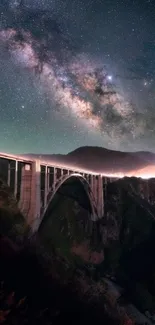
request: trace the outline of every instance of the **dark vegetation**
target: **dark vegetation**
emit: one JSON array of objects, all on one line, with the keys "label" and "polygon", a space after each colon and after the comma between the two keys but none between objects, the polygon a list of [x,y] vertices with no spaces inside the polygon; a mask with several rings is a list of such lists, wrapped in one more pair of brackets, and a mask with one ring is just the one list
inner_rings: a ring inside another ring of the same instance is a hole
[{"label": "dark vegetation", "polygon": [[[64,273],[61,274],[61,278],[57,277],[60,272],[57,268],[60,267],[62,272],[62,263],[53,257],[50,266],[45,262],[45,258],[41,258],[41,254],[36,253],[36,249],[39,249],[34,244],[26,247],[19,251],[12,246],[12,242],[10,242],[1,238],[1,241],[4,252],[6,245],[10,246],[11,256],[1,256],[1,263],[2,267],[0,272],[1,282],[0,317],[0,321],[2,324],[5,320],[7,324],[18,324],[22,323],[39,324],[56,324],[62,322],[66,322],[69,324],[84,324],[87,322],[96,321],[100,324],[119,324],[118,319],[113,320],[104,312],[104,304],[99,303],[95,297],[90,297],[90,293],[82,293],[80,294],[76,278],[73,274],[67,275],[64,268]],[[52,266],[54,262],[54,268]]]},{"label": "dark vegetation", "polygon": [[124,287],[125,291],[123,297],[125,301],[132,301],[142,312],[146,312],[148,309],[154,316],[155,312],[155,257],[154,259],[155,246],[155,180],[143,180],[135,178],[126,178],[109,185],[109,189],[107,194],[106,213],[105,227],[108,228],[108,234],[106,239],[104,236],[104,245],[106,248],[107,254],[105,254],[107,271],[115,275],[117,283]]},{"label": "dark vegetation", "polygon": [[[105,302],[104,294],[105,290],[103,285],[96,286],[96,283],[82,272],[78,272],[75,268],[58,254],[55,249],[51,246],[50,258],[42,245],[38,236],[30,237],[29,227],[27,226],[23,217],[17,208],[17,204],[9,190],[5,184],[1,181],[0,199],[1,197],[0,218],[0,323],[11,324],[59,324],[64,321],[70,324],[84,324],[94,322],[105,324],[120,324],[120,315],[113,307],[113,314],[111,315],[109,301]],[[7,194],[4,199],[4,193],[9,193]]]},{"label": "dark vegetation", "polygon": [[[108,185],[106,196],[105,217],[94,226],[88,219],[88,215],[84,208],[80,210],[74,199],[66,199],[62,190],[55,198],[48,214],[44,221],[37,236],[31,238],[29,228],[26,224],[9,189],[1,181],[0,196],[0,279],[1,283],[0,296],[0,322],[8,324],[26,323],[55,324],[63,321],[71,324],[78,323],[95,322],[105,324],[133,324],[132,318],[126,312],[126,306],[130,301],[143,313],[147,311],[153,316],[155,312],[155,261],[154,257],[155,241],[155,223],[154,219],[155,213],[155,181],[151,180],[149,184],[139,179],[126,178]],[[107,275],[113,276],[118,284],[125,289],[117,301],[109,292],[104,280]],[[72,251],[75,243],[79,249]]]}]

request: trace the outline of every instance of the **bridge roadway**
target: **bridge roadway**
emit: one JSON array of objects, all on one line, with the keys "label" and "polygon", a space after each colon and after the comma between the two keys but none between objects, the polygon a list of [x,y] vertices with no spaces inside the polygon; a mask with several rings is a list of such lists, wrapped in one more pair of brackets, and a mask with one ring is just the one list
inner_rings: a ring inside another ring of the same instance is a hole
[{"label": "bridge roadway", "polygon": [[38,228],[48,209],[50,203],[56,193],[62,184],[72,177],[76,177],[82,184],[89,199],[91,207],[91,219],[95,221],[104,216],[104,200],[107,183],[113,181],[113,179],[87,170],[83,170],[69,166],[64,166],[55,162],[31,158],[31,156],[12,155],[7,153],[0,153],[0,174],[1,178],[5,179],[7,183],[11,188],[18,201],[19,208],[31,226],[33,231],[37,231]]}]

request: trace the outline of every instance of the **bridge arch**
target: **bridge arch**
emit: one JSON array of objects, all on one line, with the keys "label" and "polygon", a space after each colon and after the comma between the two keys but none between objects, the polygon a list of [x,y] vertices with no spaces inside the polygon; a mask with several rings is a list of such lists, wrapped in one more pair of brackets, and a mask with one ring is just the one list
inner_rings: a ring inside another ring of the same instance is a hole
[{"label": "bridge arch", "polygon": [[57,180],[55,184],[50,190],[47,196],[47,203],[45,207],[42,211],[40,217],[39,226],[40,226],[50,206],[52,200],[62,185],[69,180],[69,179],[74,177],[78,179],[82,185],[89,200],[90,205],[92,213],[91,217],[92,221],[94,221],[98,219],[97,206],[97,204],[94,197],[93,192],[89,183],[85,177],[79,173],[74,173],[70,174],[64,175],[58,179]]}]

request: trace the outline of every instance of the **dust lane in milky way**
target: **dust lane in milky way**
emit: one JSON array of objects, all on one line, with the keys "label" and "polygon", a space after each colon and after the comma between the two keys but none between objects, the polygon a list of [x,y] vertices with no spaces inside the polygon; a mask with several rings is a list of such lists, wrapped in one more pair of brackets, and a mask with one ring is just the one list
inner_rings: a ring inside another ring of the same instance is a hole
[{"label": "dust lane in milky way", "polygon": [[[1,96],[1,106],[4,113],[1,123],[2,126],[0,136],[8,150],[12,147],[15,152],[22,151],[40,151],[39,142],[43,152],[66,152],[82,145],[99,145],[115,149],[134,150],[147,148],[153,150],[155,114],[151,106],[147,107],[151,102],[153,95],[154,74],[150,72],[150,67],[142,73],[142,62],[138,72],[138,64],[134,65],[134,57],[130,65],[130,74],[128,67],[124,68],[125,52],[119,72],[120,61],[116,61],[115,54],[108,54],[102,50],[103,46],[101,42],[98,52],[91,50],[95,43],[93,39],[89,51],[86,34],[87,24],[91,26],[96,16],[94,9],[94,17],[88,24],[85,3],[81,1],[85,15],[78,18],[81,23],[81,38],[85,38],[82,42],[78,41],[77,30],[74,26],[73,33],[67,26],[67,16],[69,22],[74,24],[78,20],[72,12],[72,17],[69,17],[69,9],[64,9],[65,4],[59,1],[50,7],[49,2],[44,0],[44,7],[39,0],[31,2],[5,1],[1,9],[2,20],[0,34],[1,57],[0,58],[1,66],[7,62],[11,70],[3,71],[4,77],[0,84]],[[105,26],[99,21],[104,43],[107,34]],[[131,102],[132,88],[131,83],[134,83],[137,96],[132,96],[135,100]],[[68,14],[63,21],[63,15],[59,16],[61,10],[65,10]],[[14,72],[17,85],[10,84]],[[94,7],[93,0],[88,4],[99,11],[99,6]],[[18,82],[24,77],[21,85],[17,88]],[[148,90],[148,103],[144,96]],[[137,8],[133,9],[132,15],[136,15]],[[109,26],[114,27],[109,17]],[[132,49],[136,54],[135,43]],[[12,99],[5,95],[11,93]],[[117,4],[121,9],[121,4],[118,0]],[[126,26],[124,21],[119,26]],[[11,124],[11,114],[13,119],[13,124]],[[68,1],[68,8],[72,5]],[[144,40],[141,36],[140,43]],[[10,146],[10,141],[15,144]],[[78,3],[75,1],[75,9]],[[112,14],[114,8],[110,8]],[[145,62],[143,58],[143,67]],[[143,37],[145,42],[145,34]]]}]

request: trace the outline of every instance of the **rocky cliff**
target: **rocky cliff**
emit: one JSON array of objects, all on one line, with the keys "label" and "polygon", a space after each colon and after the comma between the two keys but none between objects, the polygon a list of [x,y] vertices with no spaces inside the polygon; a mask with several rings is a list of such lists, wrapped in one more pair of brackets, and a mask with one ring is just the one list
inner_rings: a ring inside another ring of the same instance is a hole
[{"label": "rocky cliff", "polygon": [[[130,300],[140,311],[145,312],[153,319],[155,314],[155,260],[154,256],[155,246],[155,179],[145,180],[138,178],[123,178],[108,184],[105,194],[105,213],[103,219],[94,224],[90,219],[90,207],[81,189],[79,189],[79,183],[70,183],[61,187],[54,199],[50,210],[39,230],[39,240],[49,251],[55,249],[56,253],[64,257],[72,265],[80,267],[85,270],[99,282],[101,278],[109,277],[122,287],[120,302],[126,305]],[[23,228],[23,220],[17,208],[17,203],[12,196],[10,190],[1,181],[0,186],[0,232],[13,238],[15,234],[21,235],[25,229],[25,225]],[[75,194],[81,192],[81,197]]]},{"label": "rocky cliff", "polygon": [[100,267],[100,272],[111,274],[119,284],[125,288],[125,300],[131,299],[138,308],[143,311],[151,310],[153,316],[155,312],[155,260],[154,256],[155,248],[155,179],[145,180],[138,178],[124,178],[108,184],[105,196],[105,216],[99,223],[98,227],[99,227],[104,249],[105,260]]},{"label": "rocky cliff", "polygon": [[[142,312],[150,311],[154,316],[155,308],[155,261],[154,257],[155,245],[155,179],[145,180],[138,178],[123,178],[108,184],[105,194],[105,213],[104,218],[96,223],[91,222],[89,209],[78,198],[69,196],[69,190],[65,197],[65,188],[58,193],[49,214],[42,225],[39,233],[44,244],[50,249],[50,245],[54,246],[58,252],[72,262],[74,261],[77,265],[87,266],[89,270],[93,270],[93,273],[96,279],[109,276],[125,289],[123,296],[123,304],[127,300],[132,301]],[[74,183],[74,187],[78,186]]]},{"label": "rocky cliff", "polygon": [[155,222],[155,179],[144,180],[139,178],[123,178],[107,185],[105,196],[105,214],[104,218],[100,221],[100,230],[102,234],[102,240],[105,247],[110,247],[114,242],[116,248],[116,242],[117,242],[125,254],[141,244],[150,237],[153,231]]}]

